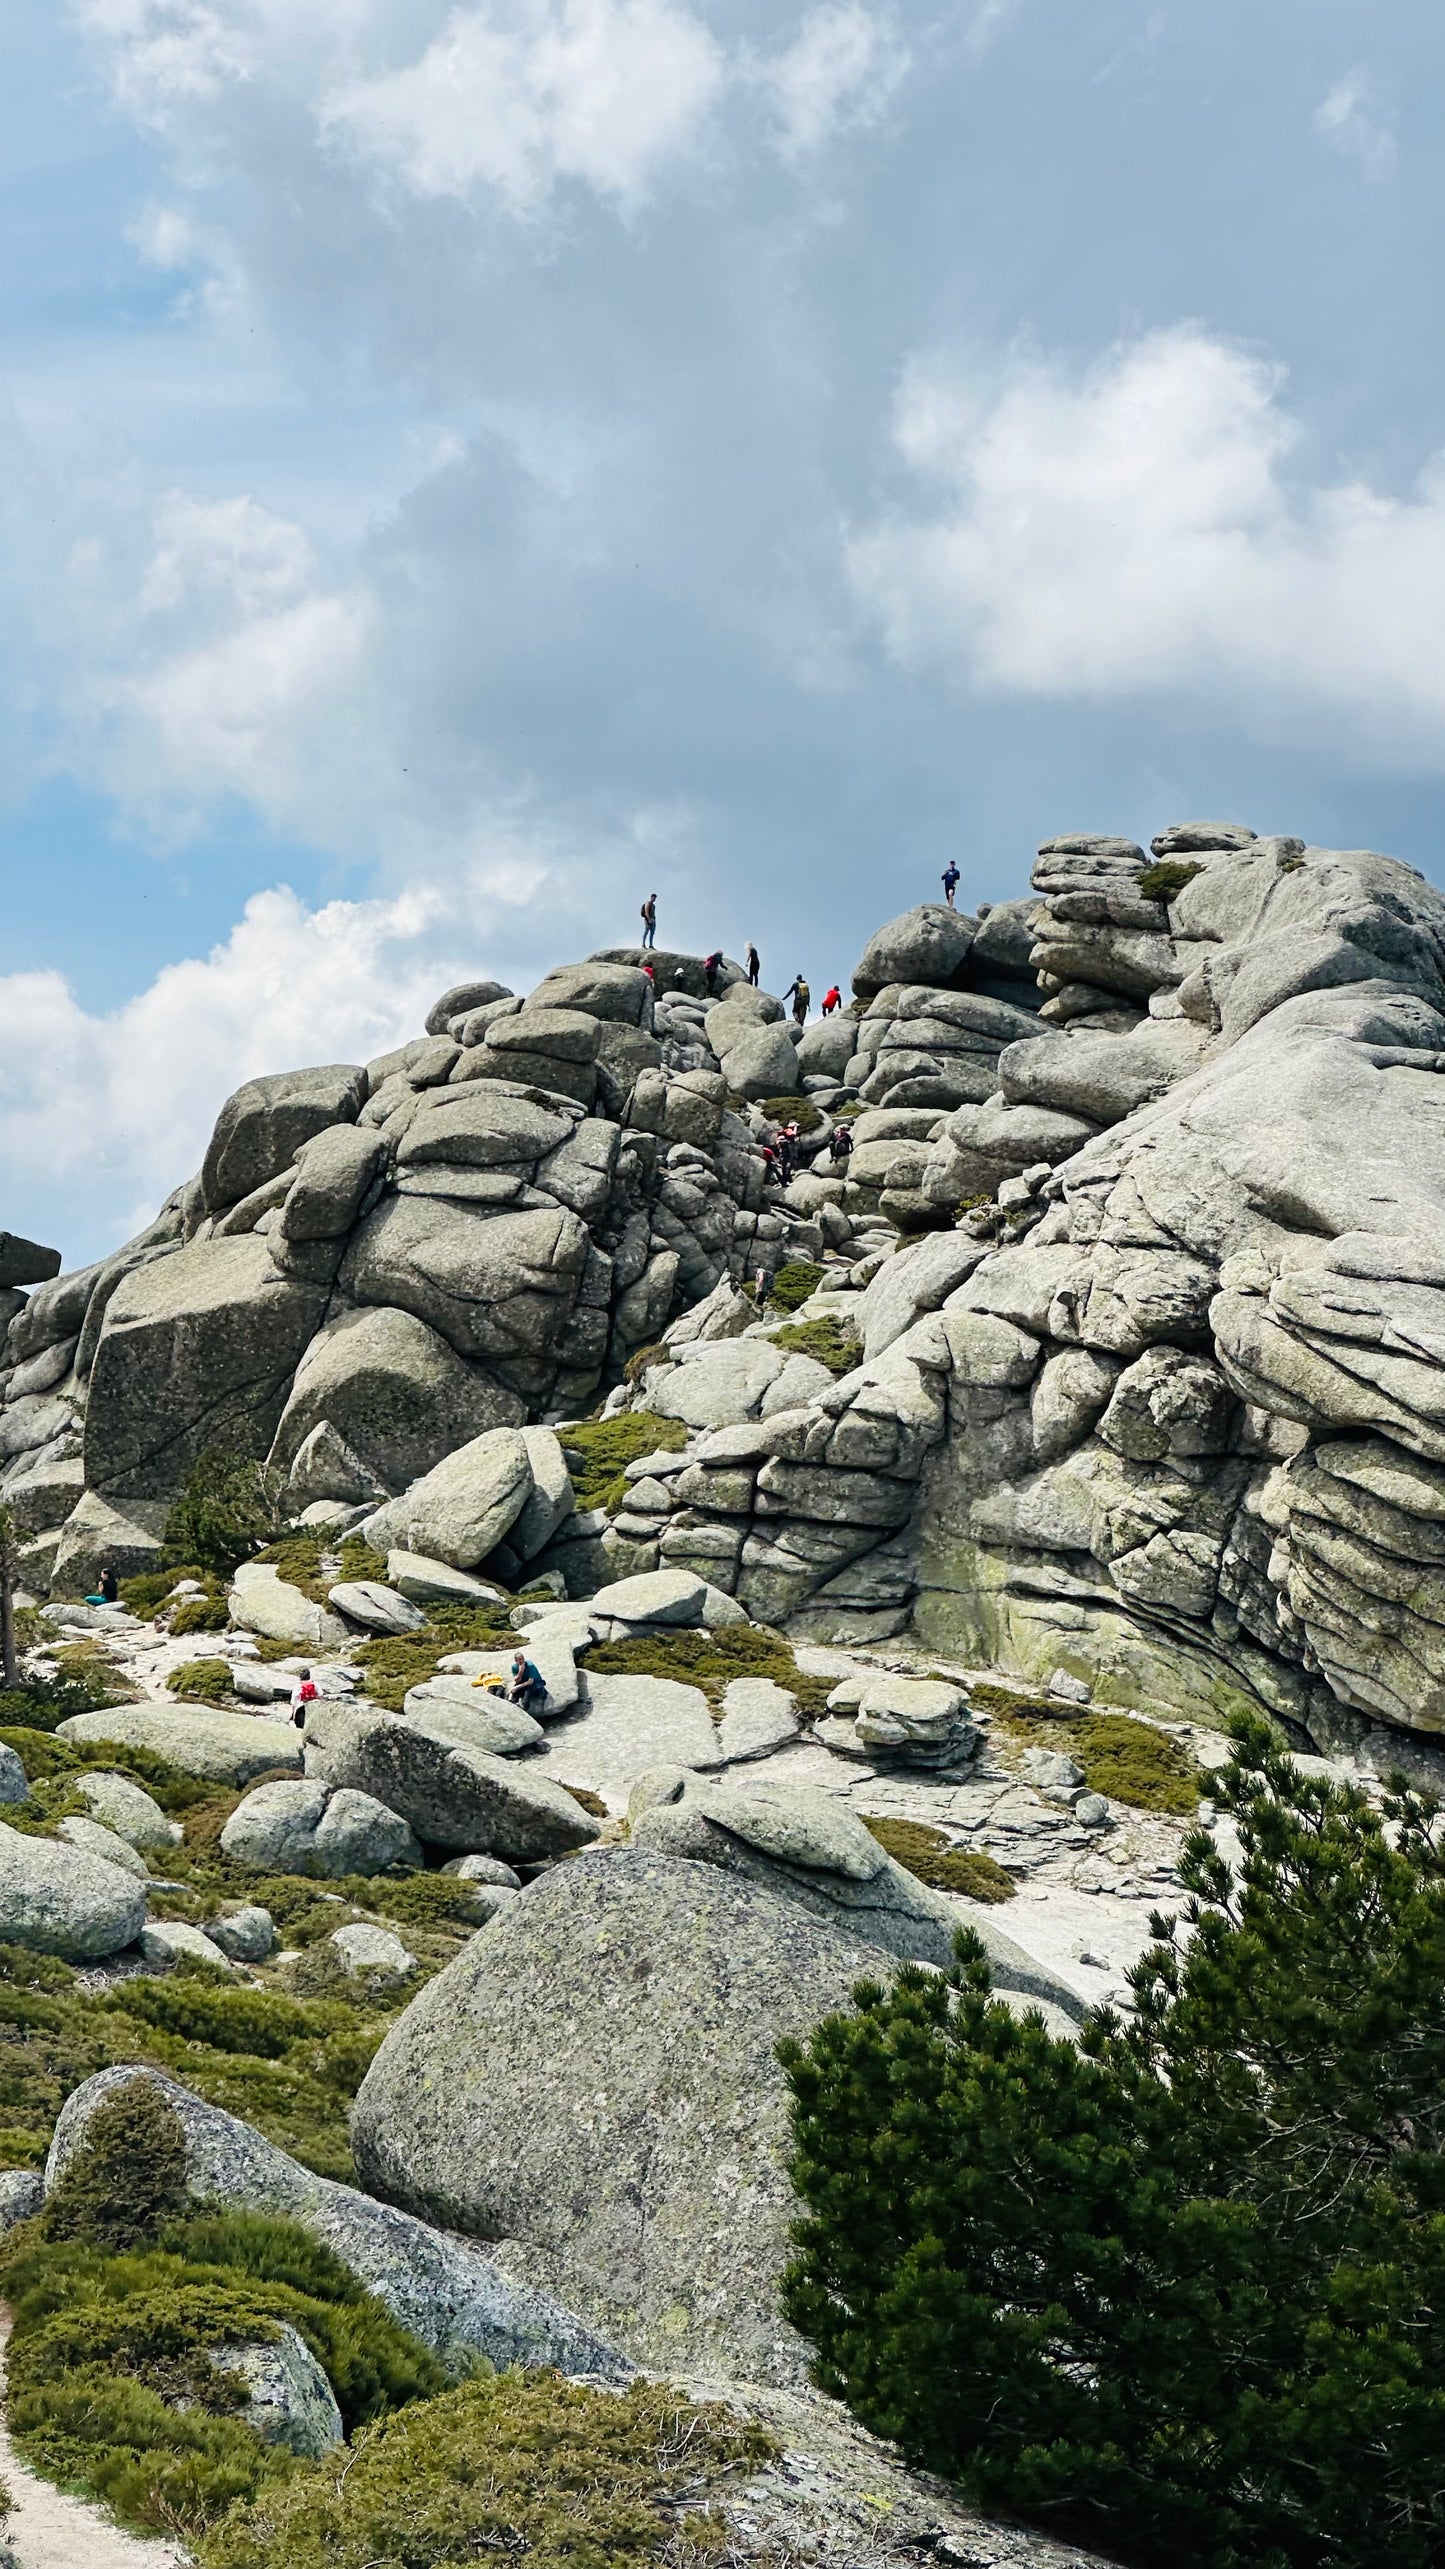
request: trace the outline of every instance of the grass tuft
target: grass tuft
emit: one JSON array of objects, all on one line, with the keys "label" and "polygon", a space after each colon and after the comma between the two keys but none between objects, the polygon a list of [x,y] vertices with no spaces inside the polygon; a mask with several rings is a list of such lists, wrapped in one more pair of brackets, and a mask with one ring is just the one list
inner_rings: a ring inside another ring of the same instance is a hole
[{"label": "grass tuft", "polygon": [[1022,1746],[1048,1746],[1074,1758],[1083,1770],[1088,1789],[1135,1808],[1181,1817],[1193,1817],[1205,1782],[1185,1744],[1148,1722],[1126,1713],[1086,1712],[1049,1698],[1030,1696],[978,1681],[970,1689],[973,1707],[987,1713]]},{"label": "grass tuft", "polygon": [[774,1344],[789,1353],[806,1355],[825,1365],[833,1375],[841,1376],[853,1371],[862,1360],[862,1345],[856,1334],[836,1315],[827,1315],[802,1322],[792,1323],[771,1333]]},{"label": "grass tuft", "polygon": [[1177,897],[1182,890],[1206,869],[1201,863],[1174,859],[1162,859],[1152,864],[1139,875],[1136,887],[1141,897],[1167,904]]},{"label": "grass tuft", "polygon": [[625,1466],[652,1451],[679,1451],[687,1444],[689,1431],[683,1422],[649,1411],[631,1411],[609,1419],[592,1420],[568,1429],[564,1441],[578,1509],[587,1510],[602,1507],[613,1514],[626,1495]]},{"label": "grass tuft", "polygon": [[992,1905],[1005,1902],[1015,1897],[1016,1886],[1006,1870],[984,1851],[953,1847],[942,1831],[924,1824],[862,1814],[865,1826],[890,1856],[918,1879],[932,1887]]},{"label": "grass tuft", "polygon": [[171,1670],[166,1679],[167,1690],[181,1700],[217,1706],[229,1701],[235,1692],[230,1663],[221,1657],[188,1661]]}]

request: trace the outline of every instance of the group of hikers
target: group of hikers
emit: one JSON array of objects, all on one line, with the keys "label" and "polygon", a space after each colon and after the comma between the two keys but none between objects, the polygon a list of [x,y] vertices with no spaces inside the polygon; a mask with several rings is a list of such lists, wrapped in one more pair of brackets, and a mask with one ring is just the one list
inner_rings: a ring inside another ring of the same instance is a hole
[{"label": "group of hikers", "polygon": [[[795,1024],[805,1026],[812,1003],[811,986],[800,972],[783,995],[785,1003],[790,1003]],[[644,955],[656,948],[657,893],[649,893],[640,907],[643,931],[641,944]],[[719,983],[725,960],[722,950],[714,950],[703,958],[704,995],[710,999],[719,995]],[[744,970],[748,984],[755,988],[760,984],[761,960],[757,947],[750,938],[744,948]],[[821,1002],[821,1014],[828,1018],[842,1007],[842,991],[836,982],[831,985]],[[683,989],[687,982],[686,966],[680,966],[675,970],[673,987]],[[654,964],[644,961],[641,968],[657,990],[657,974]]]},{"label": "group of hikers", "polygon": [[[546,1699],[546,1684],[537,1668],[518,1646],[505,1678],[485,1673],[472,1681],[482,1691],[502,1694],[509,1703],[527,1712],[537,1710]],[[293,1723],[304,1731],[310,1709],[320,1700],[319,1690],[309,1667],[302,1667],[290,1695],[290,1708]]]},{"label": "group of hikers", "polygon": [[[797,1120],[781,1124],[760,1145],[766,1183],[770,1181],[786,1186],[798,1172],[802,1158],[802,1133]],[[845,1174],[855,1146],[848,1122],[837,1122],[828,1137],[826,1148],[832,1171],[836,1176]]]}]

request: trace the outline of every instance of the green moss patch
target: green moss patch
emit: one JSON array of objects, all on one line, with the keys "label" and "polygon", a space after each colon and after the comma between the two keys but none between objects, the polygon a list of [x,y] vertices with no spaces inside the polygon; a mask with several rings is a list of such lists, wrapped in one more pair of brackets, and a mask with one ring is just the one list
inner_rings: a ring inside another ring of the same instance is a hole
[{"label": "green moss patch", "polygon": [[984,1852],[953,1846],[942,1831],[922,1823],[863,1815],[864,1825],[890,1856],[912,1875],[932,1887],[991,1905],[1013,1899],[1016,1887],[1005,1869]]},{"label": "green moss patch", "polygon": [[731,2476],[758,2468],[778,2450],[764,2431],[718,2406],[698,2406],[665,2385],[637,2384],[617,2396],[538,2371],[481,2379],[402,2411],[359,2440],[355,2450],[294,2471],[233,2512],[200,2545],[201,2569],[434,2569],[516,2558],[530,2569],[646,2569],[646,2564],[724,2563],[735,2556],[722,2516],[708,2505]]},{"label": "green moss patch", "polygon": [[516,1643],[507,1605],[494,1607],[436,1604],[429,1609],[427,1627],[409,1635],[375,1639],[358,1645],[354,1656],[365,1669],[368,1696],[387,1710],[400,1711],[409,1688],[426,1682],[438,1673],[442,1659],[460,1650],[493,1650]]},{"label": "green moss patch", "polygon": [[771,1333],[773,1343],[790,1354],[804,1354],[825,1365],[833,1375],[841,1376],[853,1371],[862,1359],[862,1346],[856,1334],[837,1316],[827,1315],[790,1324]]},{"label": "green moss patch", "polygon": [[1166,859],[1155,862],[1139,875],[1136,887],[1141,897],[1167,904],[1177,897],[1182,890],[1206,869],[1201,863],[1183,860]]},{"label": "green moss patch", "polygon": [[1023,1746],[1045,1746],[1073,1757],[1083,1770],[1088,1789],[1130,1806],[1180,1817],[1193,1817],[1205,1780],[1185,1745],[1168,1733],[1126,1713],[1080,1712],[1053,1699],[1029,1696],[984,1682],[971,1686],[972,1701]]},{"label": "green moss patch", "polygon": [[803,1096],[781,1096],[760,1102],[762,1114],[782,1126],[795,1122],[801,1134],[810,1134],[820,1130],[824,1119],[818,1108]]},{"label": "green moss patch", "polygon": [[235,1690],[229,1662],[222,1658],[202,1658],[184,1663],[170,1671],[166,1680],[167,1690],[184,1701],[194,1701],[216,1706],[230,1700]]},{"label": "green moss patch", "polygon": [[272,1543],[254,1557],[260,1562],[274,1566],[282,1580],[299,1589],[312,1602],[325,1607],[331,1587],[341,1581],[386,1580],[386,1561],[353,1532],[338,1540],[334,1535],[293,1532]]},{"label": "green moss patch", "polygon": [[689,1431],[683,1422],[648,1411],[629,1411],[610,1419],[593,1420],[568,1429],[563,1442],[578,1508],[586,1510],[602,1507],[612,1514],[626,1495],[625,1468],[630,1463],[653,1451],[679,1451],[687,1444]]},{"label": "green moss patch", "polygon": [[789,1260],[778,1268],[772,1278],[769,1290],[769,1301],[772,1308],[791,1313],[800,1308],[825,1281],[826,1271],[822,1265],[803,1260]]},{"label": "green moss patch", "polygon": [[715,1712],[720,1710],[727,1684],[739,1677],[768,1677],[793,1693],[805,1715],[815,1717],[822,1712],[837,1680],[805,1676],[797,1667],[789,1646],[776,1634],[753,1625],[727,1625],[714,1632],[690,1630],[595,1643],[580,1655],[580,1664],[596,1674],[656,1676],[699,1687]]}]

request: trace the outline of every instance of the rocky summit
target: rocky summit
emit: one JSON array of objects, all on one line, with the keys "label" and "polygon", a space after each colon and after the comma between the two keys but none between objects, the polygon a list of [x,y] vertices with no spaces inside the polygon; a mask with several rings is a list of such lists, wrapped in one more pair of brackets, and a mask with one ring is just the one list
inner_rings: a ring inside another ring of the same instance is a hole
[{"label": "rocky summit", "polygon": [[[525,997],[478,973],[443,992],[413,1040],[371,1062],[276,1070],[223,1102],[201,1164],[137,1238],[89,1269],[0,1233],[0,1499],[20,1603],[25,1716],[0,1745],[0,1980],[45,2047],[17,2070],[0,2233],[57,2196],[65,2220],[92,2128],[166,2131],[190,2208],[291,2223],[341,2295],[368,2292],[436,2396],[480,2354],[639,2397],[636,2370],[721,2393],[789,2444],[728,2515],[730,2558],[1059,2562],[1050,2541],[981,2524],[863,2437],[811,2384],[815,2352],[779,2299],[796,2232],[785,2061],[861,1988],[933,1991],[969,1926],[999,1997],[1067,2062],[1091,2009],[1132,2006],[1151,1908],[1174,1895],[1187,1831],[1232,1854],[1228,1726],[1263,1714],[1306,1780],[1346,1778],[1376,1813],[1384,1776],[1445,1774],[1445,899],[1401,863],[1209,821],[1046,843],[1026,894],[970,915],[924,904],[869,938],[846,1007],[802,1025],[730,963],[616,947],[554,969]],[[354,2419],[311,2339],[261,2335],[250,2406],[289,2408],[293,2454],[324,2454]],[[239,1480],[266,1525],[224,1515]]]}]

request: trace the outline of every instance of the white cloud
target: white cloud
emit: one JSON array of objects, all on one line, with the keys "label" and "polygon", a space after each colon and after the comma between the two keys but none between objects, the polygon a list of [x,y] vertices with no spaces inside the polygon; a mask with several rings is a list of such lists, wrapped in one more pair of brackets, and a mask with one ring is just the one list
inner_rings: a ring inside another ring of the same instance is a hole
[{"label": "white cloud", "polygon": [[848,550],[855,591],[900,663],[949,671],[959,683],[1031,696],[1104,700],[1171,696],[1249,724],[1281,726],[1371,756],[1445,767],[1445,456],[1432,460],[1407,498],[1382,493],[1359,481],[1302,487],[1286,470],[1300,432],[1282,403],[1282,373],[1193,327],[1176,327],[1117,348],[1082,379],[1041,363],[1020,363],[1004,381],[978,386],[942,361],[915,364],[900,389],[893,428],[898,453],[932,498],[923,512],[888,514],[855,532]]},{"label": "white cloud", "polygon": [[862,0],[824,0],[804,20],[792,45],[760,67],[758,76],[777,116],[784,150],[791,157],[814,152],[838,135],[863,130],[881,121],[909,68],[911,58],[891,18],[862,6]]},{"label": "white cloud", "polygon": [[1314,113],[1314,130],[1341,154],[1354,160],[1369,178],[1380,181],[1393,173],[1396,160],[1396,143],[1391,120],[1376,103],[1372,79],[1365,66],[1355,66],[1334,85]]},{"label": "white cloud", "polygon": [[668,0],[523,0],[518,10],[459,8],[414,64],[338,87],[323,107],[321,124],[418,196],[467,198],[492,190],[516,213],[534,209],[563,181],[573,180],[626,207],[643,197],[659,171],[689,150],[724,83],[724,59],[719,45],[697,16]]}]

